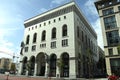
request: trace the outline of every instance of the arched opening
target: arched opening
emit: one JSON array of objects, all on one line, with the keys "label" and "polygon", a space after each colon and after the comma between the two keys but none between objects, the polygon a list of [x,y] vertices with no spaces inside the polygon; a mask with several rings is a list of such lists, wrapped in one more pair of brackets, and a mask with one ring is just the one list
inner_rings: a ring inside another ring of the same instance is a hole
[{"label": "arched opening", "polygon": [[27,57],[24,57],[23,59],[22,68],[21,75],[25,75],[26,74],[26,70],[27,66],[26,68],[27,62]]},{"label": "arched opening", "polygon": [[50,57],[50,71],[49,76],[54,77],[56,77],[56,62],[57,58],[55,54],[52,54]]},{"label": "arched opening", "polygon": [[56,28],[53,28],[52,31],[52,39],[55,39],[56,37]]},{"label": "arched opening", "polygon": [[69,77],[69,54],[67,53],[63,53],[61,56],[63,67],[62,65],[61,71],[61,75],[60,73],[61,77]]},{"label": "arched opening", "polygon": [[68,36],[67,35],[67,25],[65,25],[67,24],[63,25],[62,30],[62,37]]},{"label": "arched opening", "polygon": [[33,38],[33,43],[36,43],[37,37],[37,33],[34,33]]},{"label": "arched opening", "polygon": [[30,37],[31,36],[27,35],[26,40],[26,44],[29,44]]},{"label": "arched opening", "polygon": [[33,76],[34,74],[35,61],[35,57],[33,56],[31,57],[29,63],[30,61],[30,69],[28,73],[28,75]]},{"label": "arched opening", "polygon": [[45,41],[46,39],[46,33],[45,29],[42,33],[41,41]]},{"label": "arched opening", "polygon": [[37,68],[37,74],[35,75],[40,76],[44,76],[45,74],[45,61],[46,63],[45,58],[45,54],[43,53],[39,53],[36,58]]}]

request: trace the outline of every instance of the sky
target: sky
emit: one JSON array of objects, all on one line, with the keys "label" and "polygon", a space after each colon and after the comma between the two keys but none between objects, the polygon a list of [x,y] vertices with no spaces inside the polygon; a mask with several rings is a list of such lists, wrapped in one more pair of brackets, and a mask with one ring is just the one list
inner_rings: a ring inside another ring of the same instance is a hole
[{"label": "sky", "polygon": [[[38,0],[2,0],[0,4],[0,58],[3,57],[13,58],[12,57],[13,55],[18,56],[19,56],[20,52],[20,46],[22,39],[23,41],[24,29],[24,21],[30,18],[42,13],[46,11],[54,8],[64,4],[71,1],[71,0]],[[97,34],[98,38],[98,44],[103,50],[103,43],[101,30],[99,17],[95,7],[94,5],[94,1],[96,0],[75,0],[75,1],[82,11],[84,15],[88,20],[89,22],[95,30]]]}]

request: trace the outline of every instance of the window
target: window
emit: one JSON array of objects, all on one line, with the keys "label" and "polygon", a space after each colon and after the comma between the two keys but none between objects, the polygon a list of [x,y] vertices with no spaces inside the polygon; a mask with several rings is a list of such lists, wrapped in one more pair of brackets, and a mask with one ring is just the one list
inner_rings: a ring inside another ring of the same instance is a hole
[{"label": "window", "polygon": [[52,31],[52,39],[55,39],[56,37],[56,28],[53,28]]},{"label": "window", "polygon": [[119,44],[119,35],[118,30],[114,30],[116,31],[111,31],[106,33],[107,37],[108,46],[114,46]]},{"label": "window", "polygon": [[37,33],[34,33],[33,38],[33,43],[36,43],[37,37]]},{"label": "window", "polygon": [[59,18],[59,21],[61,21],[61,18]]},{"label": "window", "polygon": [[113,55],[113,49],[108,49],[109,54],[110,56]]},{"label": "window", "polygon": [[118,10],[120,11],[120,6],[118,6]]},{"label": "window", "polygon": [[35,27],[32,27],[32,31],[34,28]]},{"label": "window", "polygon": [[62,35],[63,37],[67,36],[67,25],[65,25],[67,24],[63,25],[62,30]]},{"label": "window", "polygon": [[32,51],[35,51],[36,49],[36,45],[33,45],[32,47]]},{"label": "window", "polygon": [[44,26],[46,26],[46,23],[44,23]]},{"label": "window", "polygon": [[40,26],[41,28],[41,23]]},{"label": "window", "polygon": [[34,27],[37,29],[37,26]]},{"label": "window", "polygon": [[28,35],[26,39],[26,44],[30,44],[29,43],[30,36]]},{"label": "window", "polygon": [[25,52],[28,52],[28,47],[25,47]]},{"label": "window", "polygon": [[54,20],[54,24],[56,22],[55,18]]},{"label": "window", "polygon": [[115,16],[112,16],[104,18],[105,29],[107,30],[116,28],[117,26]]},{"label": "window", "polygon": [[51,23],[49,20],[49,25]]},{"label": "window", "polygon": [[64,16],[64,19],[66,19],[66,16]]},{"label": "window", "polygon": [[56,48],[56,41],[52,42],[51,43],[51,48]]},{"label": "window", "polygon": [[45,48],[46,47],[46,43],[42,43],[44,44],[40,44],[40,48]]},{"label": "window", "polygon": [[120,46],[118,46],[117,49],[119,56],[120,54]]},{"label": "window", "polygon": [[77,26],[77,37],[79,38],[80,37],[79,32],[79,26]]},{"label": "window", "polygon": [[112,14],[114,13],[113,8],[108,8],[110,9],[103,10],[103,15],[107,15]]},{"label": "window", "polygon": [[30,27],[29,30],[30,32]]},{"label": "window", "polygon": [[120,0],[117,0],[117,2],[120,2]]},{"label": "window", "polygon": [[64,39],[66,40],[62,40],[62,46],[64,47],[68,46],[68,39]]},{"label": "window", "polygon": [[41,41],[45,41],[46,36],[46,32],[45,29],[42,33],[42,36]]}]

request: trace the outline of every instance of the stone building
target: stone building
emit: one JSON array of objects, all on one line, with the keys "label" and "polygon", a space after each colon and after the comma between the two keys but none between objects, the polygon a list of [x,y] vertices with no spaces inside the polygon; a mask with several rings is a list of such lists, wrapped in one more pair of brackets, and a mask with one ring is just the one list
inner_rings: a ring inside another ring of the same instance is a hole
[{"label": "stone building", "polygon": [[[53,9],[29,19],[24,22],[25,28],[23,41],[21,45],[21,53],[19,74],[24,75],[26,75],[28,71],[28,75],[35,76],[46,76],[57,77],[58,73],[61,77],[74,77],[72,78],[81,77],[85,77],[92,76],[93,72],[95,71],[94,68],[95,65],[98,60],[97,47],[97,37],[96,33],[88,22],[87,20],[79,8],[74,1],[73,1]],[[59,72],[58,61],[62,62],[61,63],[60,70]]]},{"label": "stone building", "polygon": [[10,70],[12,62],[12,59],[6,58],[0,58],[0,69],[5,70]]},{"label": "stone building", "polygon": [[102,31],[103,37],[104,46],[105,54],[106,64],[106,68],[108,75],[112,75],[110,74],[115,73],[116,75],[120,75],[120,46],[119,48],[120,44],[120,0],[99,0],[95,2],[95,5],[96,7],[100,18]]}]

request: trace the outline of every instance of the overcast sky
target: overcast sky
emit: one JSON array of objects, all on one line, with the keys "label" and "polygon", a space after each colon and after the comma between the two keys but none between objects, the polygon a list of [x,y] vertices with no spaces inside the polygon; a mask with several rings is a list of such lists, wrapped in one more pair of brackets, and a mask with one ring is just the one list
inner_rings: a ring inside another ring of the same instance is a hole
[{"label": "overcast sky", "polygon": [[[44,12],[66,3],[72,0],[1,0],[0,5],[0,57],[8,57],[12,58],[11,54],[12,56],[14,52],[18,57],[20,50],[20,44],[23,39],[24,29],[24,21],[28,19]],[[94,5],[94,1],[96,0],[75,0],[78,6],[79,6],[83,13],[85,15],[89,22],[95,30],[98,35],[98,45],[99,45],[103,48],[102,36],[101,31],[100,23],[99,19],[98,14]],[[8,53],[6,54],[2,53],[4,52]],[[8,55],[9,53],[10,55]]]}]

